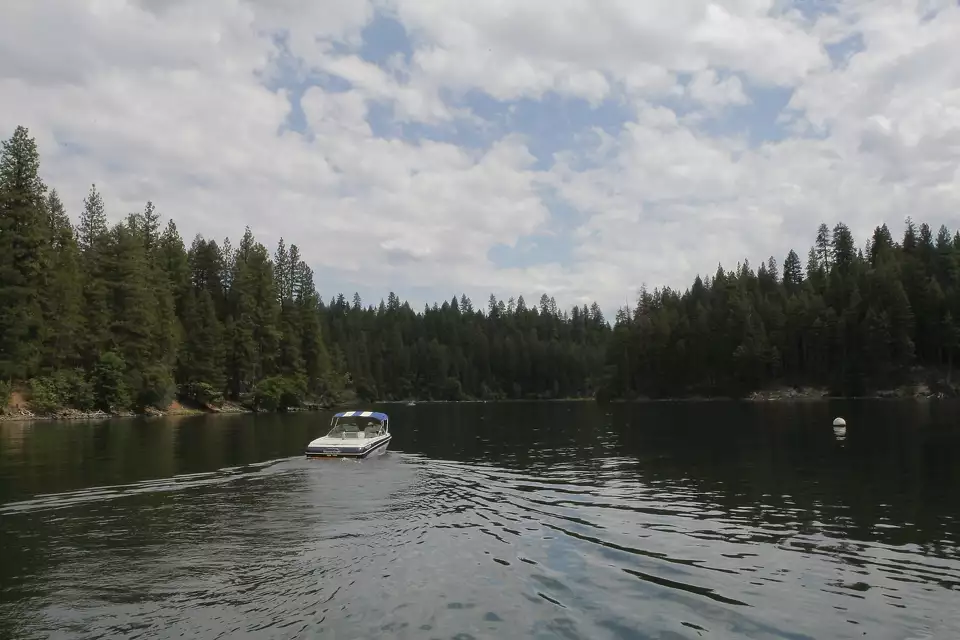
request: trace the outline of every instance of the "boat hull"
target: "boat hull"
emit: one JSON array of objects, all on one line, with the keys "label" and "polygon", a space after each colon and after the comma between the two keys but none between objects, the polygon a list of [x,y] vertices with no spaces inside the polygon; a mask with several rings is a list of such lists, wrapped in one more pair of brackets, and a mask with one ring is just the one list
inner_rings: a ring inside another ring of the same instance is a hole
[{"label": "boat hull", "polygon": [[361,459],[383,455],[387,450],[393,435],[387,435],[362,444],[352,444],[346,445],[332,442],[326,443],[321,440],[311,442],[304,453],[307,458],[357,458]]}]

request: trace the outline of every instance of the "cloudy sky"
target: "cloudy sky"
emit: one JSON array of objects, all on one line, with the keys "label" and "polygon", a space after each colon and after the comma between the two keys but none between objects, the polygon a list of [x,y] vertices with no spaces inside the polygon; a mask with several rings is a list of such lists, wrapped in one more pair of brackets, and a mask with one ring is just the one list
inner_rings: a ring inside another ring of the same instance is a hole
[{"label": "cloudy sky", "polygon": [[861,243],[876,224],[887,222],[899,236],[905,216],[955,228],[960,224],[960,9],[953,0],[317,0],[7,0],[0,4],[0,129],[7,138],[18,123],[29,127],[41,148],[44,175],[76,216],[91,182],[99,185],[114,220],[152,200],[165,217],[175,218],[188,245],[194,235],[238,238],[247,224],[272,251],[279,236],[297,244],[314,269],[320,294],[359,291],[366,302],[376,302],[392,290],[418,304],[465,292],[477,302],[521,293],[532,303],[545,291],[564,305],[598,300],[608,313],[634,298],[641,283],[685,288],[696,274],[784,255],[792,247],[804,258],[820,222],[846,221]]}]

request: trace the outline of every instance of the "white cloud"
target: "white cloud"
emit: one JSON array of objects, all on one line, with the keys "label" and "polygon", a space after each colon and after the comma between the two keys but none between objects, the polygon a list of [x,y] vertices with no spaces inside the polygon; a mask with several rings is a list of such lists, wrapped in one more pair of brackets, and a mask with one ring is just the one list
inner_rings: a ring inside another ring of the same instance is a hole
[{"label": "white cloud", "polygon": [[[339,94],[310,88],[301,100],[313,140],[292,133],[278,134],[291,108],[285,93],[266,90],[256,75],[273,48],[266,36],[257,35],[256,8],[246,3],[220,2],[220,19],[206,26],[185,4],[154,15],[132,4],[91,2],[84,8],[74,3],[73,45],[93,63],[56,62],[60,52],[33,50],[33,68],[8,55],[0,67],[0,126],[9,131],[17,124],[27,124],[40,143],[45,174],[76,213],[91,181],[104,193],[115,220],[151,199],[188,234],[197,231],[215,238],[239,235],[246,223],[268,243],[282,235],[302,245],[304,254],[317,263],[358,272],[356,277],[387,287],[399,279],[427,277],[457,287],[456,277],[469,279],[486,266],[485,249],[497,242],[511,243],[547,218],[528,168],[533,159],[517,139],[505,139],[485,153],[472,153],[450,144],[377,139],[365,119],[369,100],[394,98],[425,121],[444,109],[442,104],[413,97],[383,72],[349,55],[330,67],[355,82],[356,89]],[[50,8],[37,5],[31,10],[4,11],[4,35],[41,33]],[[219,24],[221,39],[210,51],[167,53],[184,35],[215,32]],[[311,29],[290,12],[288,23],[309,34]],[[126,43],[118,43],[110,34],[130,28]],[[387,262],[374,251],[379,243],[389,253]],[[266,23],[282,24],[275,9]],[[130,51],[139,47],[142,60],[131,59]],[[45,64],[55,74],[35,74]],[[65,143],[75,143],[82,151],[74,154]],[[326,15],[316,14],[317,22],[327,24]],[[245,28],[227,29],[231,24],[246,24]]]},{"label": "white cloud", "polygon": [[455,115],[466,117],[465,113],[448,107],[441,99],[435,89],[421,86],[414,82],[402,83],[379,66],[363,60],[355,55],[322,55],[315,58],[315,68],[337,76],[350,82],[355,90],[366,100],[390,103],[395,106],[395,118],[402,122],[413,122],[435,123],[447,121]]},{"label": "white cloud", "polygon": [[[362,44],[361,31],[374,16],[374,6],[370,0],[351,0],[347,2],[332,0],[214,0],[221,5],[223,12],[252,10],[256,17],[256,28],[274,32],[284,32],[290,49],[295,56],[308,60],[326,54],[338,43],[354,49]],[[157,4],[163,4],[167,0],[152,0]],[[192,4],[194,0],[180,0]]]},{"label": "white cloud", "polygon": [[[562,192],[577,208],[594,213],[578,231],[583,240],[577,252],[584,264],[611,261],[623,267],[636,287],[642,282],[686,287],[694,271],[710,275],[718,261],[730,268],[743,256],[757,263],[771,253],[780,261],[790,247],[804,255],[818,222],[847,222],[862,243],[875,225],[886,222],[897,235],[907,214],[919,221],[955,226],[960,200],[960,68],[949,60],[956,33],[960,32],[960,9],[951,5],[924,19],[917,5],[870,2],[843,10],[844,32],[835,41],[860,33],[866,48],[836,68],[813,70],[798,86],[790,105],[800,113],[800,119],[822,135],[814,139],[788,139],[751,149],[734,139],[723,139],[688,130],[668,109],[642,107],[634,123],[627,125],[613,143],[616,160],[592,171],[576,171],[561,163],[554,172]],[[687,89],[692,93],[699,91],[696,79]]]},{"label": "white cloud", "polygon": [[688,94],[692,99],[709,107],[722,107],[728,105],[746,104],[751,100],[744,94],[742,82],[736,76],[720,79],[714,69],[706,69],[696,73],[686,88]]},{"label": "white cloud", "polygon": [[597,80],[607,75],[632,93],[661,94],[671,89],[675,73],[696,73],[717,65],[739,72],[757,82],[792,86],[828,62],[820,42],[792,19],[771,15],[769,1],[689,2],[637,2],[626,0],[598,3],[587,0],[571,0],[560,5],[550,0],[535,0],[519,3],[510,0],[425,2],[421,0],[390,0],[390,5],[421,43],[414,54],[414,70],[441,85],[461,92],[478,87],[500,99],[523,97],[539,98],[547,90],[597,101],[611,93],[611,83]]},{"label": "white cloud", "polygon": [[[0,132],[27,124],[40,143],[45,176],[76,214],[91,182],[99,184],[116,219],[150,199],[189,236],[238,237],[246,224],[269,246],[282,234],[312,262],[382,292],[410,285],[433,287],[441,298],[462,290],[482,302],[490,291],[536,299],[543,290],[566,303],[597,299],[608,308],[624,302],[641,283],[686,286],[694,276],[749,256],[754,265],[772,252],[780,261],[790,247],[804,253],[819,222],[847,221],[861,240],[881,221],[898,228],[906,215],[933,223],[955,223],[960,202],[960,69],[953,60],[960,9],[947,1],[844,0],[828,15],[812,19],[766,0],[611,2],[424,1],[180,0],[34,0],[0,5]],[[556,140],[535,140],[513,131],[483,150],[430,139],[378,138],[368,118],[378,103],[392,106],[391,132],[399,123],[473,127],[487,135],[497,127],[447,99],[476,89],[500,99],[539,99],[549,92],[582,98],[595,105],[612,99],[632,114],[628,122],[558,134]],[[550,186],[574,208],[573,256],[526,268],[496,269],[486,258],[491,247],[556,229],[541,193]],[[749,90],[760,85],[794,90],[785,118],[793,136],[751,147],[745,135],[723,134],[726,114],[745,105],[771,122],[775,116]],[[361,35],[379,6],[401,20],[411,37],[413,58],[378,66],[360,58]],[[285,130],[295,89],[271,91],[263,84],[289,82],[291,68],[299,81],[317,70],[346,79],[350,89],[338,93],[311,86],[301,99],[307,135]],[[531,147],[573,139],[547,170],[536,162]],[[824,47],[859,41],[864,48],[831,65]],[[282,31],[296,65],[282,58],[277,38]]]}]

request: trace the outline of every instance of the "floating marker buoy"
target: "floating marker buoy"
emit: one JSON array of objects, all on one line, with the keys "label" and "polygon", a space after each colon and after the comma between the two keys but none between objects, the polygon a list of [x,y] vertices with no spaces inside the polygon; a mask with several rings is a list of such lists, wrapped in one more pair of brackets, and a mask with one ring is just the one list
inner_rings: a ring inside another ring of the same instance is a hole
[{"label": "floating marker buoy", "polygon": [[843,427],[847,426],[845,420],[841,417],[836,417],[833,422],[833,426],[838,427]]}]

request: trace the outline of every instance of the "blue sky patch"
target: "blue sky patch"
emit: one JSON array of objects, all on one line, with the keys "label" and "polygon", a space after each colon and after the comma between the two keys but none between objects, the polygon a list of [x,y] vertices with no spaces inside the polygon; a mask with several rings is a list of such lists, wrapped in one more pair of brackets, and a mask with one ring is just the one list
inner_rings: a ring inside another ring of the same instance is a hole
[{"label": "blue sky patch", "polygon": [[488,251],[488,257],[497,268],[522,268],[553,263],[558,263],[563,266],[570,266],[573,261],[574,241],[573,232],[583,220],[583,216],[556,194],[555,190],[543,186],[539,191],[541,199],[550,211],[551,215],[545,230],[518,238],[514,246],[498,243]]},{"label": "blue sky patch", "polygon": [[790,135],[782,123],[778,121],[780,113],[789,102],[793,93],[793,89],[773,86],[766,87],[754,86],[743,80],[743,93],[750,99],[750,103],[729,105],[718,116],[706,118],[698,128],[702,132],[715,137],[739,136],[745,138],[751,147],[756,147],[765,142],[783,140]]},{"label": "blue sky patch", "polygon": [[824,48],[827,52],[833,65],[841,67],[845,66],[854,55],[864,49],[864,43],[862,34],[856,33],[835,43],[826,44]]},{"label": "blue sky patch", "polygon": [[[594,107],[585,99],[560,95],[555,92],[547,92],[539,101],[528,98],[506,101],[496,99],[485,93],[474,90],[466,94],[457,104],[468,107],[473,113],[491,124],[490,136],[496,132],[498,138],[509,133],[518,133],[526,137],[529,151],[537,160],[533,168],[537,170],[547,170],[553,166],[556,153],[583,147],[584,133],[594,128],[602,129],[611,135],[616,135],[631,115],[631,111],[615,99],[609,99]],[[593,141],[593,137],[587,137],[587,141]]]},{"label": "blue sky patch", "polygon": [[405,62],[409,62],[413,54],[413,49],[404,26],[394,18],[379,12],[362,31],[363,43],[359,51],[359,55],[362,59],[380,66],[385,66],[390,57],[398,53],[402,55]]}]

